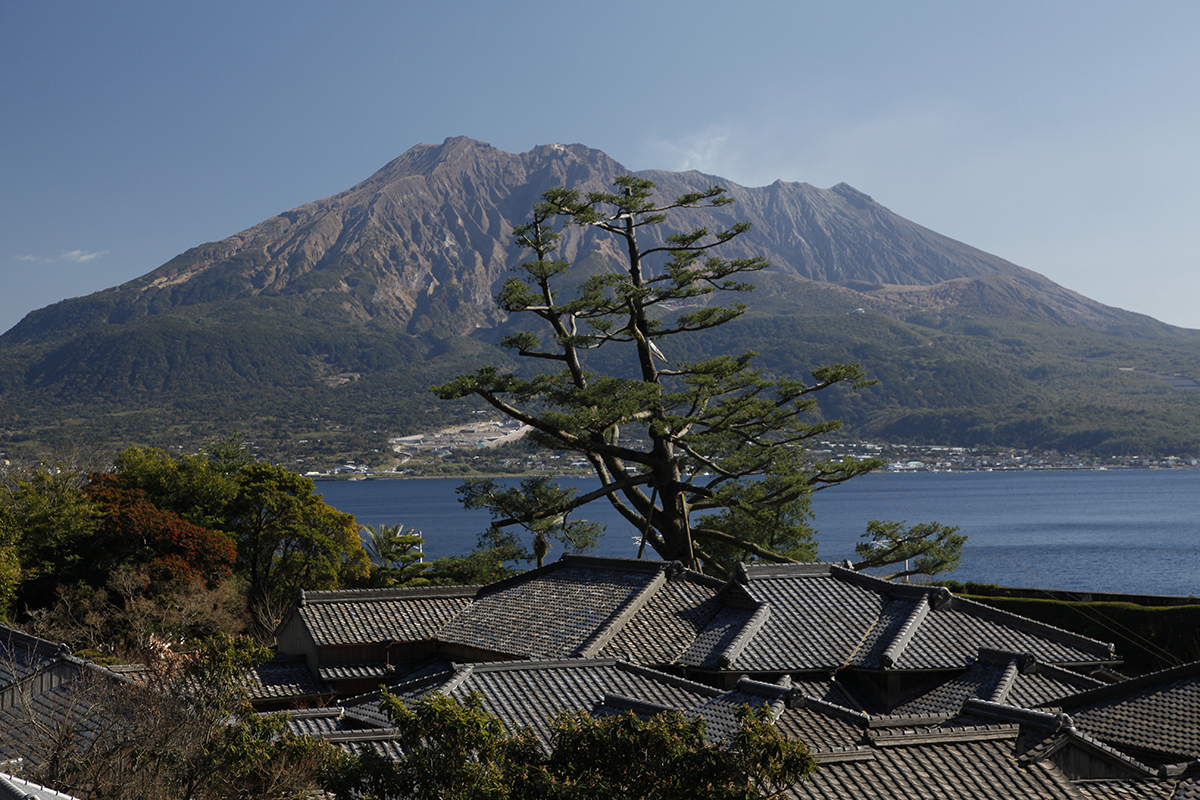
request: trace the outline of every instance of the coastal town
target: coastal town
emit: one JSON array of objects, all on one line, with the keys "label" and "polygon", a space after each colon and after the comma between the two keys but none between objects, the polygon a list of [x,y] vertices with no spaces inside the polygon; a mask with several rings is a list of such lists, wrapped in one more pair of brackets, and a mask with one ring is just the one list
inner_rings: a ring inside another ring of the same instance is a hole
[{"label": "coastal town", "polygon": [[[313,478],[389,478],[451,476],[466,474],[592,474],[588,462],[577,454],[537,449],[524,438],[531,428],[514,420],[490,417],[429,432],[388,439],[390,453],[375,463],[340,463],[307,473]],[[1037,449],[989,449],[949,446],[826,440],[815,443],[809,452],[814,458],[881,459],[889,472],[959,472],[992,471],[1146,469],[1180,469],[1200,466],[1200,459],[1189,456],[1154,457],[1146,455],[1098,456]]]}]

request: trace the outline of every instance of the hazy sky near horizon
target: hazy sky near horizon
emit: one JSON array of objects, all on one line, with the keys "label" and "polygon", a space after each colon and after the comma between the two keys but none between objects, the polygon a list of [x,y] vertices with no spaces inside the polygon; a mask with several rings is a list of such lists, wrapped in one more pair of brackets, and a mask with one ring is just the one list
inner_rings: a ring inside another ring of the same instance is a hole
[{"label": "hazy sky near horizon", "polygon": [[1200,4],[1193,0],[1008,2],[803,0],[580,3],[470,0],[177,2],[0,0],[0,333],[34,309],[132,280],[195,245],[225,238],[283,211],[351,187],[411,147],[463,134],[515,153],[549,142],[580,143],[602,150],[630,169],[698,169],[750,187],[785,179],[826,187],[845,181],[905,218],[1020,264],[1101,302],[1200,330],[1200,46]]}]

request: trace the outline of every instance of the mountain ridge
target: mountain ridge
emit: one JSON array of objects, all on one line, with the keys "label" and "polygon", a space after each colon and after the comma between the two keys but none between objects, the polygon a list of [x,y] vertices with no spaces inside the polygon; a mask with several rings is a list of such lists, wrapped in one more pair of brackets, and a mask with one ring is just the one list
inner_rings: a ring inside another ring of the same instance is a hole
[{"label": "mountain ridge", "polygon": [[[484,361],[516,369],[512,355],[491,345],[511,323],[492,301],[509,268],[522,259],[510,236],[546,189],[560,186],[604,193],[626,168],[599,150],[580,144],[546,144],[517,155],[462,136],[435,145],[417,145],[345,191],[284,211],[223,240],[197,245],[133,281],[31,312],[0,339],[0,443],[81,435],[92,425],[123,441],[142,428],[192,433],[267,427],[283,438],[317,420],[344,429],[407,430],[443,413],[424,392],[429,385]],[[1130,366],[1152,373],[1200,375],[1200,334],[1093,301],[1045,277],[899,216],[844,182],[826,189],[783,180],[750,188],[702,172],[633,172],[654,182],[665,199],[722,184],[736,203],[715,209],[674,211],[668,230],[644,230],[649,242],[675,230],[721,229],[745,219],[753,228],[720,249],[725,258],[765,257],[773,267],[753,277],[760,290],[747,297],[750,312],[729,341],[771,355],[768,370],[785,363],[793,374],[829,360],[862,361],[870,373],[889,376],[874,401],[837,400],[824,413],[845,417],[862,436],[881,431],[902,438],[906,419],[920,417],[914,436],[946,435],[995,444],[1020,427],[1012,409],[1074,405],[1070,425],[1097,428],[1071,441],[1123,442],[1118,416],[1133,408],[1153,422],[1135,441],[1194,440],[1200,413],[1192,399],[1119,371]],[[589,268],[617,268],[623,257],[612,241],[582,227],[564,229],[560,256]],[[913,376],[946,384],[927,394],[912,390]],[[728,345],[719,338],[705,340],[711,351]],[[1003,418],[1013,424],[996,427],[980,420]],[[1077,410],[1095,400],[1102,411]]]},{"label": "mountain ridge", "polygon": [[[508,267],[520,258],[511,241],[512,226],[522,224],[543,190],[563,184],[584,192],[609,190],[612,178],[629,171],[602,152],[582,145],[541,145],[517,156],[465,137],[451,137],[441,145],[417,145],[350,189],[291,209],[225,239],[192,248],[144,276],[84,298],[62,301],[80,307],[75,313],[50,315],[45,308],[31,313],[0,339],[31,341],[75,333],[87,325],[126,322],[139,315],[220,299],[279,294],[315,298],[328,292],[344,294],[350,318],[366,321],[380,317],[419,335],[438,295],[446,320],[459,334],[503,320],[491,300]],[[896,289],[1002,274],[1029,292],[1046,294],[1058,318],[1100,329],[1110,325],[1127,330],[1150,319],[1098,304],[1033,272],[899,217],[863,193],[843,183],[827,189],[780,181],[754,189],[695,171],[680,173],[651,170],[633,173],[657,182],[661,196],[669,197],[721,184],[736,201],[730,208],[680,211],[672,221],[679,228],[727,226],[742,219],[751,222],[754,235],[740,237],[723,248],[726,258],[765,257],[775,271],[865,291],[868,305],[889,315],[914,306],[915,294]],[[619,261],[611,243],[577,227],[565,230],[560,254],[572,262],[590,249]],[[928,295],[944,311],[971,297],[959,286]],[[52,324],[38,320],[43,316],[56,316]]]}]

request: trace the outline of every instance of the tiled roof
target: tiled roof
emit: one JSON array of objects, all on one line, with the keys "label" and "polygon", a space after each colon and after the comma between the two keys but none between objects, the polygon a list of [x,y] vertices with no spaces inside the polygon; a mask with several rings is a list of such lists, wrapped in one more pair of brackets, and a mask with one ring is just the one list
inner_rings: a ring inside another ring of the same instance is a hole
[{"label": "tiled roof", "polygon": [[[769,607],[760,627],[738,653],[725,652],[704,662],[690,654],[682,661],[698,667],[724,662],[727,669],[755,672],[803,671],[853,666],[870,669],[923,670],[962,669],[973,664],[981,646],[1032,654],[1043,662],[1065,664],[1096,664],[1112,659],[1111,645],[952,595],[945,589],[892,583],[831,564],[792,565],[740,565],[738,578],[750,599]],[[730,621],[719,613],[710,627]],[[726,633],[723,642],[737,639]]]},{"label": "tiled roof", "polygon": [[247,674],[244,685],[251,700],[298,698],[332,694],[332,690],[324,682],[313,675],[304,657],[292,657],[279,655],[253,669]]},{"label": "tiled roof", "polygon": [[892,709],[891,713],[897,715],[954,716],[960,711],[965,701],[971,698],[992,699],[1007,677],[1011,679],[1010,671],[1015,671],[1015,665],[979,660],[966,671],[918,697]]},{"label": "tiled roof", "polygon": [[782,712],[776,724],[781,731],[792,738],[798,738],[807,744],[814,753],[853,750],[865,744],[869,718],[866,714],[810,697],[803,696],[796,699]]},{"label": "tiled roof", "polygon": [[850,694],[846,692],[839,682],[834,678],[799,678],[792,677],[792,686],[794,694],[823,701],[841,707],[857,711],[863,711],[861,704]]},{"label": "tiled roof", "polygon": [[668,575],[668,579],[598,653],[598,657],[612,657],[623,658],[647,665],[676,663],[723,607],[721,592],[724,582],[686,570],[676,576]]},{"label": "tiled roof", "polygon": [[75,741],[85,747],[101,733],[106,735],[120,726],[121,721],[96,713],[80,714],[80,709],[92,709],[96,707],[95,693],[108,690],[104,680],[124,681],[113,672],[89,665],[87,672],[81,676],[43,691],[20,694],[14,704],[0,710],[0,760],[24,759],[27,764],[36,767],[41,763],[41,756],[56,744],[54,738],[60,735],[64,720],[72,720],[75,726],[72,731]]},{"label": "tiled roof", "polygon": [[0,773],[0,800],[78,800],[72,795],[64,794],[36,783],[31,782],[18,777],[4,773]]},{"label": "tiled roof", "polygon": [[1067,712],[1078,729],[1122,750],[1156,755],[1164,762],[1200,759],[1200,661],[1117,683],[1105,685],[1049,702]]},{"label": "tiled roof", "polygon": [[1112,658],[1112,646],[1060,629],[992,608],[977,602],[954,597],[944,607],[931,611],[924,619],[896,665],[896,669],[918,669],[971,664],[980,646],[1033,654],[1039,661],[1058,664],[1080,664],[1101,662]]},{"label": "tiled roof", "polygon": [[375,589],[302,592],[300,601],[292,613],[298,614],[317,646],[348,644],[425,641],[432,639],[446,622],[471,603],[479,587],[423,587],[410,589]]},{"label": "tiled roof", "polygon": [[1086,780],[1074,782],[1074,786],[1086,800],[1172,800],[1177,782],[1172,780],[1165,781],[1153,780]]},{"label": "tiled roof", "polygon": [[847,798],[871,798],[875,800],[994,800],[998,798],[1038,798],[1042,800],[1076,800],[1080,797],[1069,782],[1052,766],[1036,764],[1021,768],[1012,755],[1014,740],[990,737],[947,739],[936,733],[906,738],[903,745],[875,747],[868,751],[851,751],[844,760],[834,757],[821,758],[819,771],[790,790],[789,796],[798,800],[843,800]]},{"label": "tiled roof", "polygon": [[[719,690],[615,659],[568,659],[557,661],[495,662],[460,666],[452,672],[394,686],[389,691],[405,700],[413,700],[434,692],[442,692],[453,698],[462,698],[475,691],[483,694],[483,710],[500,718],[510,728],[531,727],[543,742],[549,742],[551,717],[563,711],[592,711],[604,705],[610,697],[628,698],[660,707],[690,711],[723,694]],[[378,694],[343,700],[348,715],[382,727],[391,721],[378,711]]]},{"label": "tiled roof", "polygon": [[668,579],[669,573],[682,571],[678,565],[629,559],[603,559],[566,555],[560,561],[483,588],[474,602],[455,617],[438,633],[438,642],[505,656],[521,658],[559,658],[580,655],[593,655],[604,649]]},{"label": "tiled roof", "polygon": [[1061,668],[1035,662],[1029,669],[1020,671],[1011,685],[1003,702],[1027,708],[1032,708],[1051,702],[1056,698],[1105,685],[1102,681]]},{"label": "tiled roof", "polygon": [[740,727],[739,715],[744,706],[756,707],[766,705],[770,708],[772,719],[776,720],[785,710],[790,689],[785,686],[764,683],[742,678],[732,690],[723,693],[704,702],[692,711],[702,716],[707,723],[707,738],[712,744],[732,737]]},{"label": "tiled roof", "polygon": [[770,605],[770,617],[736,659],[732,659],[732,670],[779,671],[831,668],[846,664],[875,627],[888,599],[881,593],[868,591],[856,585],[831,578],[829,565],[783,567],[749,567],[742,572],[749,579],[745,589],[753,599]]}]

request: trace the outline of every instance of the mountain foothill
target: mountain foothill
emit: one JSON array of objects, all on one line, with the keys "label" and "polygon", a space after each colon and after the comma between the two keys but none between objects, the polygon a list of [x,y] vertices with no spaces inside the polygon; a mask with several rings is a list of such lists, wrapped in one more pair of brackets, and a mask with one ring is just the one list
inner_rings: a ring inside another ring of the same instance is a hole
[{"label": "mountain foothill", "polygon": [[[136,280],[31,312],[0,338],[0,449],[14,455],[89,444],[114,450],[131,444],[187,447],[240,430],[269,456],[283,461],[320,445],[341,452],[386,451],[385,438],[430,430],[477,410],[465,402],[440,403],[427,387],[485,363],[521,370],[513,354],[495,345],[515,325],[495,306],[494,294],[522,255],[511,236],[548,188],[610,191],[613,179],[630,171],[604,153],[579,144],[550,144],[518,155],[461,136],[437,145],[417,145],[349,190],[284,212],[221,241],[198,245]],[[1038,448],[1101,454],[1200,455],[1200,333],[1095,302],[1040,275],[898,216],[863,192],[843,183],[826,189],[784,181],[748,188],[709,174],[651,170],[634,174],[652,180],[666,199],[720,185],[736,202],[716,208],[680,210],[647,237],[749,221],[753,228],[720,248],[724,259],[764,257],[772,268],[755,275],[746,313],[731,324],[688,338],[678,360],[755,350],[759,368],[770,375],[807,378],[810,368],[833,362],[860,363],[877,386],[824,393],[817,413],[845,420],[844,435],[852,438],[988,448]],[[559,255],[575,265],[566,281],[621,266],[612,241],[579,226],[563,229]]]}]

